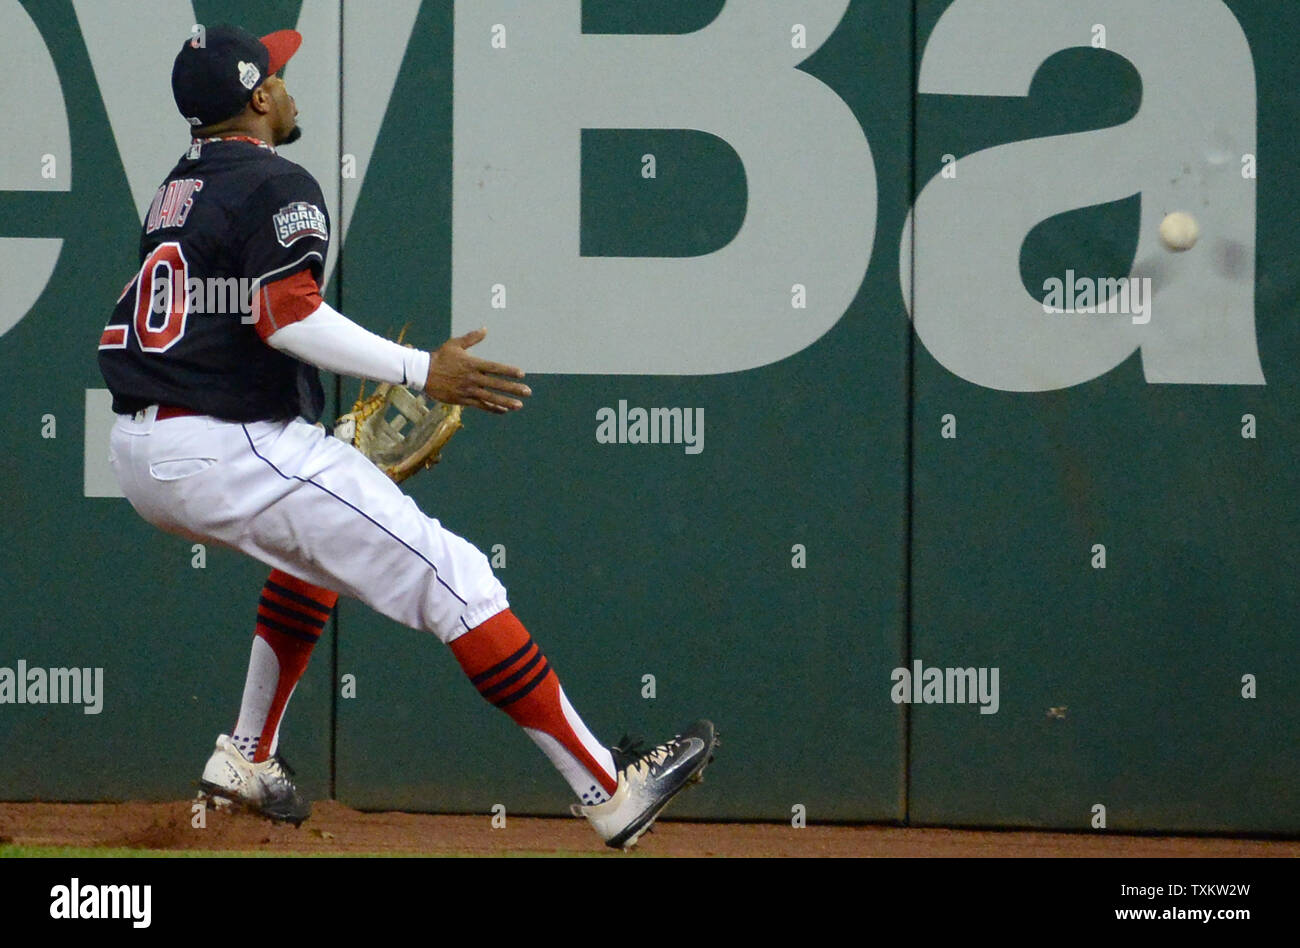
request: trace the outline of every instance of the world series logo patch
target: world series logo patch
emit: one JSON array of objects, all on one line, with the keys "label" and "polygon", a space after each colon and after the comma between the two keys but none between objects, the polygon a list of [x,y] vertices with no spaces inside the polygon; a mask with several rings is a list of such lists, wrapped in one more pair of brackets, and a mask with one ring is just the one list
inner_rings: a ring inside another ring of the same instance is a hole
[{"label": "world series logo patch", "polygon": [[243,86],[250,91],[254,89],[261,77],[260,72],[255,64],[241,61],[238,64],[240,81]]},{"label": "world series logo patch", "polygon": [[277,239],[281,246],[286,247],[305,237],[313,236],[323,240],[328,240],[326,217],[323,211],[314,205],[304,202],[296,202],[281,209],[273,218]]}]

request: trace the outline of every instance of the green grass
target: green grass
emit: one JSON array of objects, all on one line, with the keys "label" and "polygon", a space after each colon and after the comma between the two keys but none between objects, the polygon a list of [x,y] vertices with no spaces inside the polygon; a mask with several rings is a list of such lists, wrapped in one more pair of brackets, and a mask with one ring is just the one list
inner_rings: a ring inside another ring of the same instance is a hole
[{"label": "green grass", "polygon": [[512,851],[489,854],[475,854],[454,852],[402,853],[383,852],[367,853],[340,852],[334,853],[315,852],[309,853],[254,851],[226,851],[172,850],[92,847],[0,845],[0,858],[179,858],[382,858],[403,857],[426,858],[472,858],[476,856],[487,856],[511,858],[528,858],[551,857],[575,858],[607,855],[597,852],[566,851],[560,852]]}]

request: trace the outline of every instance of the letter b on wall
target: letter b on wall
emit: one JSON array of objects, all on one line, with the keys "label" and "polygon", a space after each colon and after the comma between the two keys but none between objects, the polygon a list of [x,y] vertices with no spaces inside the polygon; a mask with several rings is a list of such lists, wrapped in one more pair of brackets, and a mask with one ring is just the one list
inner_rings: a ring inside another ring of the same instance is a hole
[{"label": "letter b on wall", "polygon": [[[523,361],[535,372],[625,374],[706,374],[744,370],[777,361],[810,345],[841,317],[861,284],[874,240],[877,190],[871,152],[858,120],[834,91],[796,66],[816,50],[791,48],[790,24],[803,23],[810,37],[829,37],[847,9],[847,0],[726,4],[714,22],[694,33],[667,36],[582,34],[579,0],[538,0],[526,4],[487,0],[456,5],[454,87],[453,334],[488,324],[490,356]],[[713,253],[687,258],[582,257],[579,228],[581,132],[585,128],[697,129],[721,138],[734,149],[744,166],[748,196],[745,221],[733,241]],[[508,284],[512,303],[506,311],[487,310],[487,287]],[[789,292],[793,282],[807,284],[809,305],[792,319]],[[509,29],[509,47],[494,49],[488,39],[497,22]]]}]

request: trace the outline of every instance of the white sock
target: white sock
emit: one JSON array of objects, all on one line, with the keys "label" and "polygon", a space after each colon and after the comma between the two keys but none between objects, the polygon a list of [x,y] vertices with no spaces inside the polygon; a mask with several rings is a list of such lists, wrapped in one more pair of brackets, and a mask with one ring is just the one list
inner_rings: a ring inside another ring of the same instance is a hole
[{"label": "white sock", "polygon": [[[254,636],[238,720],[231,736],[232,740],[247,760],[252,761],[257,750],[279,679],[280,669],[278,658],[269,644],[259,636]],[[274,753],[276,749],[273,742],[270,753]]]},{"label": "white sock", "polygon": [[[568,783],[583,805],[595,805],[607,801],[609,796],[601,785],[594,780],[586,768],[558,741],[550,735],[539,730],[526,727],[522,728],[546,755]],[[604,754],[609,756],[609,769],[613,772],[613,761],[608,749],[601,748]],[[599,761],[601,757],[593,752]]]},{"label": "white sock", "polygon": [[241,734],[237,732],[231,735],[231,739],[244,758],[249,762],[253,762],[261,735],[251,735]]},{"label": "white sock", "polygon": [[[546,732],[525,726],[524,730],[548,757],[584,805],[594,805],[605,802],[610,796],[603,787],[563,744]],[[574,735],[597,763],[612,777],[617,778],[612,752],[595,738],[571,704],[561,686],[558,690],[561,711]]]}]

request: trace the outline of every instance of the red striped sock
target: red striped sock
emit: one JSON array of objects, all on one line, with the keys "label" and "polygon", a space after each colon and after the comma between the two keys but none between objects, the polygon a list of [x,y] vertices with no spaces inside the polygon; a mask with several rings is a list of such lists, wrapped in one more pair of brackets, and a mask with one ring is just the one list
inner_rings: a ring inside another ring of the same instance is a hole
[{"label": "red striped sock", "polygon": [[485,699],[503,710],[534,739],[585,802],[601,802],[618,787],[611,753],[595,739],[567,700],[554,670],[520,621],[507,609],[450,642],[450,648],[467,676]]},{"label": "red striped sock", "polygon": [[263,588],[258,608],[255,636],[239,718],[232,736],[237,746],[256,762],[266,760],[275,752],[281,720],[293,691],[306,669],[312,652],[338,599],[338,593],[308,583],[279,570],[273,570]]}]

